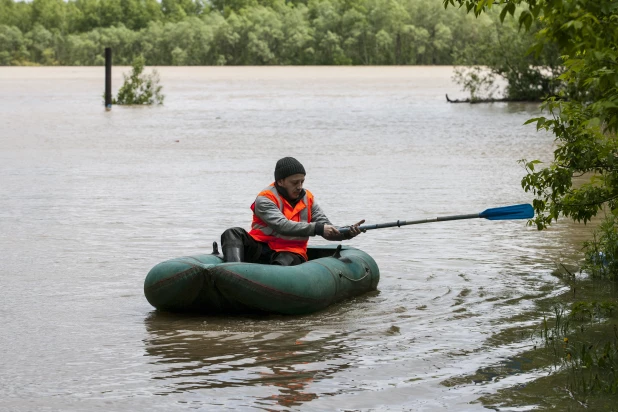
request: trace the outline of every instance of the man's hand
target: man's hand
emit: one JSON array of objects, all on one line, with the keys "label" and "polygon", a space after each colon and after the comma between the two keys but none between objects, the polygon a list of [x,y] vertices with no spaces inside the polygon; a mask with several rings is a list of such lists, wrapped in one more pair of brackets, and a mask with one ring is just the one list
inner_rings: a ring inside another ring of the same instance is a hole
[{"label": "man's hand", "polygon": [[324,225],[324,231],[322,236],[326,239],[329,240],[335,240],[340,236],[340,232],[339,231],[335,226],[329,225]]},{"label": "man's hand", "polygon": [[348,236],[350,239],[359,235],[362,231],[359,226],[363,224],[365,221],[364,219],[355,224],[350,226],[350,231],[348,232]]},{"label": "man's hand", "polygon": [[345,227],[346,231],[342,234],[335,226],[329,225],[325,225],[324,228],[323,238],[328,240],[337,241],[349,239],[355,237],[364,231],[359,228],[365,221],[364,219],[353,225]]}]

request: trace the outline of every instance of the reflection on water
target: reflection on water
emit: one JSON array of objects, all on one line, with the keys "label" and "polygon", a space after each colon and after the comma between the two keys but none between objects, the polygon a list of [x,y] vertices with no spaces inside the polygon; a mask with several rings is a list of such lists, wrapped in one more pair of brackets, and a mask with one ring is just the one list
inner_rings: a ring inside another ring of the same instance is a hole
[{"label": "reflection on water", "polygon": [[302,320],[277,317],[224,319],[180,316],[156,312],[152,312],[144,321],[148,335],[144,342],[149,362],[162,367],[151,378],[165,381],[164,390],[158,393],[194,391],[201,389],[262,387],[263,392],[273,393],[256,400],[261,405],[279,405],[283,407],[293,407],[312,400],[319,396],[308,387],[312,382],[329,379],[333,375],[353,366],[354,360],[349,347],[350,341],[348,333],[340,331],[312,331],[310,325],[304,325]]}]

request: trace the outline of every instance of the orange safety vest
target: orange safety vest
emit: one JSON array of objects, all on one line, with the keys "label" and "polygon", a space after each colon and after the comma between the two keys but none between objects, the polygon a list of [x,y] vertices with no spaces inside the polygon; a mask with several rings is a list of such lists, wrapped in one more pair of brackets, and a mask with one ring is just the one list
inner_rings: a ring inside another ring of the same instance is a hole
[{"label": "orange safety vest", "polygon": [[[308,260],[307,253],[307,246],[309,237],[297,236],[287,236],[276,232],[255,214],[255,201],[251,206],[253,213],[252,227],[249,234],[256,241],[267,243],[270,249],[278,252],[283,251],[292,252],[303,256],[305,260]],[[281,211],[284,216],[289,220],[297,222],[311,223],[311,212],[313,201],[313,196],[309,191],[305,189],[305,195],[294,207],[278,193],[273,182],[271,185],[259,193],[257,197],[264,196],[271,200]]]}]

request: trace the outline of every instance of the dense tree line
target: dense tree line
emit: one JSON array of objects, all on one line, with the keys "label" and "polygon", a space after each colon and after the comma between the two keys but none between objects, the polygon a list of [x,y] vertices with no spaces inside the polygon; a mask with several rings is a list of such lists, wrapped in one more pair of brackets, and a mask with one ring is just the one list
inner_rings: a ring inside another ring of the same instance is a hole
[{"label": "dense tree line", "polygon": [[432,0],[213,0],[209,4],[199,0],[36,0],[31,2],[0,0],[0,65],[99,65],[103,63],[103,48],[114,48],[114,64],[130,64],[136,56],[143,55],[149,65],[327,65],[454,64],[463,50],[493,35],[495,16],[485,16],[481,25],[472,23],[473,17],[452,8],[445,10],[440,2]]}]

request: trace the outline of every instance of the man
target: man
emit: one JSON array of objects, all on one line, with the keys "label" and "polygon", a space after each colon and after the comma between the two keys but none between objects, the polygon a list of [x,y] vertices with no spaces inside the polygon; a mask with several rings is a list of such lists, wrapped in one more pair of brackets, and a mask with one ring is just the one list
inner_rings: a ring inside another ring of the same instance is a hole
[{"label": "man", "polygon": [[306,173],[302,164],[293,157],[284,157],[275,164],[275,182],[259,193],[255,201],[251,206],[253,213],[252,230],[247,233],[244,229],[237,227],[226,230],[221,237],[223,255],[226,262],[248,262],[273,264],[287,266],[300,264],[307,261],[307,245],[309,236],[319,235],[328,240],[336,241],[350,239],[361,233],[359,226],[365,221],[363,220],[351,226],[346,234],[342,234],[329,220],[315,201],[312,193],[303,188]]}]

